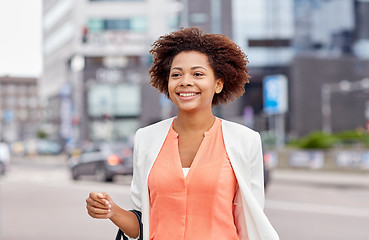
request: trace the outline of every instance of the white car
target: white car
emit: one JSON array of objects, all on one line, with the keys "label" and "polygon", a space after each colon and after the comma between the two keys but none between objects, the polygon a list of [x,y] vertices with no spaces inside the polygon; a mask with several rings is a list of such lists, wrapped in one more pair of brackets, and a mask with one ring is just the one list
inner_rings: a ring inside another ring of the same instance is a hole
[{"label": "white car", "polygon": [[5,142],[0,142],[0,173],[1,175],[4,174],[9,164],[10,160],[10,150],[8,144],[4,143]]}]

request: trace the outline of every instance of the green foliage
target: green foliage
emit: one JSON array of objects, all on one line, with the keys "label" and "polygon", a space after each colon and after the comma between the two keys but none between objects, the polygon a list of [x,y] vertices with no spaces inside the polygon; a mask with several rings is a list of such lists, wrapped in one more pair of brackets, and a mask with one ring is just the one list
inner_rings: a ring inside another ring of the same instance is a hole
[{"label": "green foliage", "polygon": [[358,130],[348,130],[344,131],[334,134],[327,134],[320,131],[315,131],[306,136],[302,138],[291,140],[287,145],[289,146],[306,149],[328,149],[338,145],[343,146],[348,146],[357,144],[361,145],[365,147],[369,147],[369,135],[367,132]]},{"label": "green foliage", "polygon": [[356,144],[361,143],[365,145],[365,146],[369,146],[369,135],[367,132],[358,130],[354,130],[356,131],[344,131],[336,134],[336,136],[342,144]]},{"label": "green foliage", "polygon": [[42,139],[46,139],[48,136],[46,132],[42,130],[38,130],[37,133],[37,138]]}]

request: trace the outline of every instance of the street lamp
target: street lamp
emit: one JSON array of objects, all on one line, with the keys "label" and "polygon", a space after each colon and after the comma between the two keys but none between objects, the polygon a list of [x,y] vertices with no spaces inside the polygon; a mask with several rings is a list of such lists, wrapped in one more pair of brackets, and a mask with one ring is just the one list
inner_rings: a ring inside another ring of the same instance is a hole
[{"label": "street lamp", "polygon": [[365,78],[363,79],[362,79],[360,83],[362,88],[365,89],[369,89],[369,78]]},{"label": "street lamp", "polygon": [[322,101],[322,109],[321,107],[322,115],[322,120],[323,120],[322,124],[322,128],[323,132],[330,133],[331,133],[331,107],[330,103],[331,93],[332,92],[331,88],[331,84],[330,84],[327,83],[322,85],[321,93]]},{"label": "street lamp", "polygon": [[346,80],[342,80],[339,84],[339,87],[342,92],[347,92],[351,90],[351,82],[350,82]]},{"label": "street lamp", "polygon": [[75,55],[71,60],[71,68],[73,72],[78,72],[82,71],[85,67],[85,60],[84,56],[80,55]]}]

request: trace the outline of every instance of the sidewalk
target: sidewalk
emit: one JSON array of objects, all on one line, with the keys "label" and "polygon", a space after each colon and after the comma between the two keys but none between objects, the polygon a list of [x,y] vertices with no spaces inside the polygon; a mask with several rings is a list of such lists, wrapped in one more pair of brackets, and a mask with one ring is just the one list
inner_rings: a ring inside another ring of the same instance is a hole
[{"label": "sidewalk", "polygon": [[354,187],[369,188],[369,174],[367,173],[342,172],[320,171],[311,170],[293,169],[273,169],[271,173],[271,181],[284,182],[294,184],[299,184],[303,183],[308,184],[319,184],[336,185],[339,187]]},{"label": "sidewalk", "polygon": [[61,154],[57,155],[42,155],[26,156],[22,157],[12,156],[10,163],[11,164],[16,164],[20,163],[25,164],[29,163],[32,164],[41,164],[47,166],[66,166],[67,162],[67,155],[65,154]]}]

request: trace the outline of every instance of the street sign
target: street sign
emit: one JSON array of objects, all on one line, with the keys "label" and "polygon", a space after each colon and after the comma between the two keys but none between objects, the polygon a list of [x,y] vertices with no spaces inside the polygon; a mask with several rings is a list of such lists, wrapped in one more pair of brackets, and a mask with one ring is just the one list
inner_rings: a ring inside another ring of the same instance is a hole
[{"label": "street sign", "polygon": [[13,110],[9,110],[8,109],[4,110],[3,114],[3,118],[6,123],[10,123],[13,122],[14,118],[15,120],[15,114]]},{"label": "street sign", "polygon": [[268,75],[263,80],[263,85],[264,107],[264,111],[268,114],[277,114],[286,113],[288,109],[288,105],[287,100],[288,102],[287,80],[286,76],[282,75]]}]

